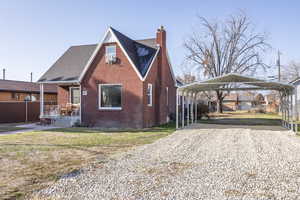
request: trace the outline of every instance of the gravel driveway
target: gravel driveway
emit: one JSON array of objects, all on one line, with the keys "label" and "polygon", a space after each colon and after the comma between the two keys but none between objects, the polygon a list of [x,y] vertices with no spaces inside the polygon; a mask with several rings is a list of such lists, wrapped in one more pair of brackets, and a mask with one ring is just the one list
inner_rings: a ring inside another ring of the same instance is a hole
[{"label": "gravel driveway", "polygon": [[165,199],[173,200],[178,199],[293,199],[300,199],[300,136],[294,136],[290,131],[258,130],[243,128],[231,128],[199,129],[195,126],[192,128],[178,131],[171,135],[152,144],[139,147],[131,151],[115,156],[101,165],[84,170],[80,173],[67,176],[61,179],[53,186],[40,192],[40,194],[58,199],[104,199],[117,200],[150,199],[156,200]]}]

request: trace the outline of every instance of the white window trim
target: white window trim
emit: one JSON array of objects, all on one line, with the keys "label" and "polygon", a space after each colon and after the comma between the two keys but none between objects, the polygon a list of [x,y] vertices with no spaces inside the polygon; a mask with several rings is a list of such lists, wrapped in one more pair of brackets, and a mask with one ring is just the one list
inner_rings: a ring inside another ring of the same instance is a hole
[{"label": "white window trim", "polygon": [[[152,84],[149,83],[147,89],[147,95],[146,93],[147,97],[147,105],[150,107],[152,107],[153,103],[153,88]],[[148,91],[150,85],[151,90],[150,97],[150,103],[148,103]]]},{"label": "white window trim", "polygon": [[114,47],[115,49],[114,56],[116,56],[116,47],[117,48],[115,44],[112,44],[105,46],[105,55],[107,56],[112,54],[107,54],[107,48],[112,47]]},{"label": "white window trim", "polygon": [[[123,88],[123,85],[121,84],[98,84],[98,109],[101,110],[122,110],[122,105],[123,97],[123,93],[122,95],[123,91],[122,92]],[[114,85],[121,86],[121,107],[101,107],[101,86],[116,86]]]},{"label": "white window trim", "polygon": [[[71,86],[73,87],[69,87],[69,103],[72,103],[72,92],[71,94],[72,89],[76,88],[74,89],[79,89],[80,92],[80,86]],[[81,94],[80,95],[81,97]],[[81,100],[80,99],[80,101],[81,101]],[[81,105],[81,102],[80,103]]]},{"label": "white window trim", "polygon": [[170,88],[166,87],[166,104],[168,107],[169,103],[169,90],[168,89]]}]

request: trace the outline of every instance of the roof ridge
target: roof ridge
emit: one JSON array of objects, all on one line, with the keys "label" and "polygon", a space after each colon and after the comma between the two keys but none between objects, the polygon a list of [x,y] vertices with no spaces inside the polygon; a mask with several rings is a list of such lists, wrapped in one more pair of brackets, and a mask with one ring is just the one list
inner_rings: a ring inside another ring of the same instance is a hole
[{"label": "roof ridge", "polygon": [[36,82],[27,81],[15,80],[11,80],[3,79],[5,80],[1,79],[0,80],[1,81],[14,82],[27,83],[39,84]]},{"label": "roof ridge", "polygon": [[93,46],[98,44],[96,43],[94,44],[87,44],[77,45],[73,45],[69,47],[75,47],[88,46]]},{"label": "roof ridge", "polygon": [[138,39],[134,41],[137,41],[150,40],[156,40],[156,38],[146,38],[144,39]]}]

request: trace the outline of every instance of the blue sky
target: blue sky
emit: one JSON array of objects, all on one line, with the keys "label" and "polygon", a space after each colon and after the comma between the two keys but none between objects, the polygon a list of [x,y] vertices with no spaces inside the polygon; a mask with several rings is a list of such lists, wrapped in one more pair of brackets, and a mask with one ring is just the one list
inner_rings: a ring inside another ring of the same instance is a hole
[{"label": "blue sky", "polygon": [[[0,0],[0,69],[7,68],[7,79],[20,80],[29,80],[30,72],[34,72],[34,80],[38,79],[57,59],[71,45],[98,43],[109,25],[113,27],[134,39],[139,39],[155,37],[156,30],[160,25],[164,25],[167,31],[167,42],[171,60],[176,73],[180,72],[180,66],[184,57],[183,41],[197,24],[197,15],[212,19],[223,19],[230,14],[237,12],[241,9],[249,15],[259,31],[265,31],[269,33],[269,41],[274,49],[279,49],[283,53],[282,58],[283,64],[293,60],[300,61],[300,27],[299,23],[300,17],[300,1],[275,1],[267,0],[235,1],[231,0],[221,1],[201,1],[197,0],[191,1],[164,1],[120,0],[102,1],[50,0]],[[266,63],[275,63],[275,50],[266,56]]]}]

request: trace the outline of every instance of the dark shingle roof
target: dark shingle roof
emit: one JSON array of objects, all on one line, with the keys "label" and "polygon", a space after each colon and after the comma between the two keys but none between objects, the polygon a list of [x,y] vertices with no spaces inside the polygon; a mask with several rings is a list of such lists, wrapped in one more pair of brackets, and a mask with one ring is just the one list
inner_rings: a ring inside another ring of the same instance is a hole
[{"label": "dark shingle roof", "polygon": [[143,44],[152,48],[157,49],[158,47],[156,41],[156,39],[155,38],[151,38],[149,39],[135,40],[137,42]]},{"label": "dark shingle roof", "polygon": [[[97,44],[93,44],[91,45],[71,46],[50,68],[39,80],[39,82],[52,81],[72,81],[77,82],[87,63],[90,57],[91,57],[97,46]],[[112,28],[110,28],[113,32],[132,61],[136,67],[142,77],[144,77],[153,59],[158,48],[155,38],[139,40],[133,40],[116,30]]]},{"label": "dark shingle roof", "polygon": [[93,45],[87,45],[73,46],[68,49],[50,68],[39,80],[39,82],[50,81],[77,81],[85,66],[95,49],[97,45],[95,44],[91,44]]},{"label": "dark shingle roof", "polygon": [[144,77],[157,50],[158,49],[154,48],[153,39],[148,39],[136,41],[131,39],[118,31],[112,28],[111,29],[115,35],[118,39],[132,61],[138,69],[142,77]]},{"label": "dark shingle roof", "polygon": [[[7,80],[0,80],[0,91],[4,91],[21,92],[26,92],[39,93],[40,91],[40,87],[38,83],[21,81]],[[57,86],[54,84],[44,84],[44,92],[47,93],[57,93]]]}]

